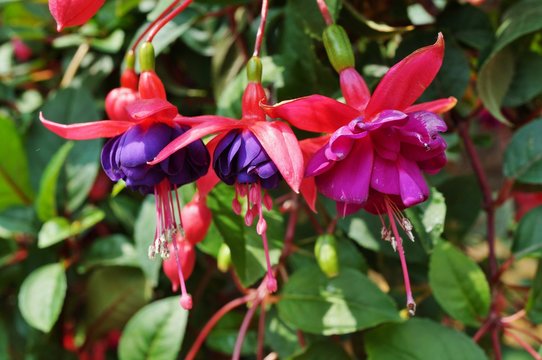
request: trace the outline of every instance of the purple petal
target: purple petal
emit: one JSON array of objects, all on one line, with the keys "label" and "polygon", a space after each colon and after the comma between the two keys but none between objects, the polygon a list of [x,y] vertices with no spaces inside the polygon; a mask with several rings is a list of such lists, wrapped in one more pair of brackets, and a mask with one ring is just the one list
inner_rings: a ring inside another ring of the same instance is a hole
[{"label": "purple petal", "polygon": [[319,175],[328,170],[335,164],[335,161],[330,161],[326,155],[326,151],[328,144],[326,145],[314,153],[314,154],[309,161],[306,168],[305,172],[305,176],[308,177]]},{"label": "purple petal", "polygon": [[417,164],[414,162],[399,156],[397,164],[399,171],[399,177],[402,203],[407,207],[413,206],[426,200],[429,194],[429,190],[421,171]]},{"label": "purple petal", "polygon": [[374,159],[372,172],[371,179],[371,187],[376,190],[382,193],[387,194],[391,194],[400,195],[401,191],[399,181],[399,173],[395,162],[384,159],[379,156],[375,156]]}]

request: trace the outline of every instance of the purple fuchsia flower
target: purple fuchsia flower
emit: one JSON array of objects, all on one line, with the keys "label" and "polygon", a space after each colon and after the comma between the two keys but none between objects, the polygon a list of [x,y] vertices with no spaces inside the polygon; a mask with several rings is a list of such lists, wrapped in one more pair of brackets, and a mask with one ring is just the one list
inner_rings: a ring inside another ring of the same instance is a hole
[{"label": "purple fuchsia flower", "polygon": [[[425,201],[430,193],[422,173],[436,174],[446,163],[446,143],[439,133],[447,130],[446,124],[437,114],[447,111],[455,105],[456,99],[452,97],[413,105],[433,80],[441,66],[444,52],[444,40],[440,33],[435,44],[419,49],[391,68],[383,78],[371,96],[367,86],[359,73],[351,66],[339,69],[341,88],[347,104],[318,95],[283,102],[273,106],[262,105],[267,114],[274,118],[282,118],[298,128],[308,131],[330,133],[331,136],[324,146],[315,151],[308,163],[305,176],[314,177],[318,191],[336,201],[338,213],[344,216],[363,209],[380,216],[382,223],[382,237],[398,248],[403,270],[409,312],[413,314],[415,310],[402,243],[396,224],[413,240],[411,223],[400,211],[404,209]],[[389,225],[386,224],[382,215],[388,215]]]},{"label": "purple fuchsia flower", "polygon": [[235,186],[236,194],[232,202],[232,209],[239,215],[242,211],[238,196],[247,198],[247,208],[245,214],[245,223],[249,227],[253,222],[258,215],[257,232],[262,237],[267,265],[267,288],[271,293],[277,290],[277,282],[272,271],[266,232],[267,224],[263,215],[262,205],[268,209],[272,209],[272,199],[266,191],[277,187],[282,179],[297,193],[303,177],[303,158],[297,139],[288,125],[279,121],[268,122],[259,104],[266,101],[266,95],[261,83],[261,63],[258,57],[253,57],[247,66],[249,82],[245,89],[242,101],[242,119],[239,120],[217,116],[201,116],[190,118],[181,117],[181,122],[194,125],[191,129],[171,142],[149,164],[157,164],[195,141],[212,134],[218,135],[206,145],[213,154],[213,168],[217,176],[227,184]]},{"label": "purple fuchsia flower", "polygon": [[186,309],[192,308],[192,300],[186,289],[176,241],[177,232],[182,232],[181,207],[177,191],[178,187],[196,180],[207,173],[210,163],[210,157],[205,145],[199,140],[166,158],[154,165],[147,164],[171,141],[189,130],[188,126],[179,121],[177,108],[165,100],[154,97],[154,99],[137,99],[126,106],[126,115],[120,120],[105,120],[93,122],[67,125],[52,122],[39,115],[43,125],[56,134],[66,139],[81,140],[100,138],[110,138],[103,147],[101,157],[102,168],[112,181],[123,180],[130,189],[139,191],[145,194],[154,193],[156,201],[156,227],[154,241],[149,247],[149,257],[153,258],[158,254],[164,259],[169,258],[168,243],[173,243],[174,253],[181,282],[181,305]]}]

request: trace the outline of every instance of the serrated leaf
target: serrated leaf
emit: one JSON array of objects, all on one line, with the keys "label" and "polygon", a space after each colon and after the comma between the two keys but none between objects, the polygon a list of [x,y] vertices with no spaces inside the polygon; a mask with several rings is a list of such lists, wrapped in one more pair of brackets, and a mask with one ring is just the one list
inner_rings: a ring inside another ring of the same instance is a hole
[{"label": "serrated leaf", "polygon": [[18,297],[19,308],[24,319],[33,327],[47,333],[51,331],[61,312],[67,288],[67,282],[64,267],[60,264],[50,264],[41,267],[33,271],[24,281],[21,286]]},{"label": "serrated leaf", "polygon": [[458,359],[465,360],[483,360],[488,359],[483,351],[466,335],[453,329],[443,326],[428,319],[413,318],[401,324],[386,324],[368,331],[365,335],[365,347],[369,360],[454,360]]},{"label": "serrated leaf", "polygon": [[430,260],[429,277],[429,283],[438,302],[446,312],[456,319],[468,325],[474,326],[478,326],[485,316],[488,314],[490,305],[490,290],[489,285],[483,272],[475,262],[450,244],[443,242],[436,246]]},{"label": "serrated leaf", "polygon": [[181,309],[178,297],[170,297],[159,300],[147,305],[137,312],[129,321],[124,329],[119,345],[118,352],[120,360],[172,360],[177,359],[184,337],[188,315],[188,311]]},{"label": "serrated leaf", "polygon": [[30,204],[33,196],[30,185],[27,160],[20,138],[14,123],[9,119],[0,115],[0,145],[0,157],[3,159],[0,162],[0,211],[14,205]]},{"label": "serrated leaf", "polygon": [[519,129],[513,136],[505,151],[504,158],[504,165],[503,169],[504,175],[523,183],[534,184],[542,184],[542,142],[539,141],[542,133],[542,119],[539,118]]},{"label": "serrated leaf", "polygon": [[394,302],[362,273],[349,268],[342,269],[339,275],[333,278],[328,278],[316,267],[307,267],[295,272],[284,286],[278,306],[279,316],[288,324],[303,331],[316,334],[330,335],[345,334],[372,327],[385,322],[401,321]]}]

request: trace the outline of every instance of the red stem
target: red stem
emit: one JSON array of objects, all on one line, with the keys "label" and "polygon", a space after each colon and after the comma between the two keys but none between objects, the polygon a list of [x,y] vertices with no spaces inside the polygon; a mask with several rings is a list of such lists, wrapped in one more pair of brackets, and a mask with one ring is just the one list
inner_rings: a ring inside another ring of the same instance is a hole
[{"label": "red stem", "polygon": [[542,356],[541,356],[526,342],[518,336],[505,328],[504,333],[509,336],[513,339],[522,347],[536,360],[542,360]]},{"label": "red stem", "polygon": [[489,330],[493,324],[493,322],[489,319],[488,318],[478,330],[473,337],[473,341],[476,342],[478,342]]},{"label": "red stem", "polygon": [[178,7],[174,10],[170,12],[167,16],[160,20],[160,21],[157,25],[153,27],[149,34],[147,38],[147,42],[152,42],[153,39],[158,32],[168,23],[172,20],[179,14],[183,11],[191,4],[193,0],[184,0],[184,2]]},{"label": "red stem", "polygon": [[140,34],[131,48],[131,50],[135,52],[136,49],[138,45],[146,34],[168,13],[181,1],[179,0],[174,0],[159,16],[150,23],[144,31]]},{"label": "red stem", "polygon": [[258,327],[257,349],[257,360],[263,360],[264,345],[265,333],[265,313],[266,315],[265,306],[265,302],[262,302],[261,307],[259,318]]},{"label": "red stem", "polygon": [[494,355],[495,360],[502,360],[502,355],[500,346],[499,331],[499,327],[495,326],[492,330],[491,336],[492,340],[492,344]]},{"label": "red stem", "polygon": [[237,339],[235,344],[234,351],[232,356],[232,360],[239,360],[241,353],[242,347],[248,328],[256,310],[259,305],[259,300],[261,299],[256,299],[253,303],[251,308],[247,312],[240,328]]},{"label": "red stem", "polygon": [[325,4],[325,0],[316,0],[320,11],[326,23],[326,25],[333,25],[334,22],[326,3]]},{"label": "red stem", "polygon": [[235,299],[226,304],[216,312],[206,324],[199,334],[189,351],[185,359],[186,360],[194,360],[200,348],[208,335],[213,328],[216,324],[225,314],[234,309],[248,302],[250,298],[247,296],[243,296],[243,297]]},{"label": "red stem", "polygon": [[268,0],[262,0],[261,14],[261,18],[255,41],[253,56],[258,57],[259,56],[265,30],[266,20],[267,22],[268,8]]}]

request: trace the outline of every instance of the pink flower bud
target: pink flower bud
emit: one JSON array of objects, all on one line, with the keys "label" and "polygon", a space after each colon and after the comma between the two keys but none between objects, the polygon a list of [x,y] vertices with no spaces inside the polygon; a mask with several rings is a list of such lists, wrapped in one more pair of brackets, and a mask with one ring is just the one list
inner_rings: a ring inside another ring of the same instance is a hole
[{"label": "pink flower bud", "polygon": [[[189,278],[194,268],[196,255],[194,248],[188,241],[182,240],[177,242],[179,260],[181,264],[182,271],[185,281]],[[168,246],[170,255],[169,259],[163,261],[163,270],[164,272],[171,282],[173,291],[177,291],[179,287],[181,280],[179,276],[175,254],[174,247],[171,242]]]},{"label": "pink flower bud", "polygon": [[130,104],[139,99],[139,96],[137,92],[129,88],[125,87],[119,87],[121,88],[116,88],[110,91],[107,96],[105,102],[105,109],[109,119],[114,120],[119,120],[132,121],[125,107]]},{"label": "pink flower bud", "polygon": [[196,198],[185,205],[181,211],[182,223],[185,233],[185,237],[190,243],[194,245],[202,241],[205,237],[210,226],[212,218],[212,214],[209,208],[207,207],[205,197],[201,197],[197,196]]},{"label": "pink flower bud", "polygon": [[60,31],[66,27],[81,25],[87,22],[101,7],[104,4],[105,0],[49,0],[49,8],[52,15],[57,23],[57,31]]},{"label": "pink flower bud", "polygon": [[12,42],[13,50],[14,55],[17,61],[22,62],[28,61],[31,57],[32,55],[32,51],[21,39],[17,38],[13,38],[11,42]]}]

